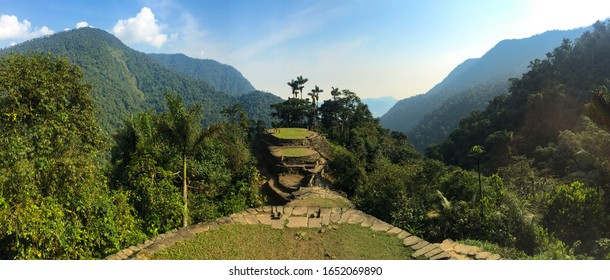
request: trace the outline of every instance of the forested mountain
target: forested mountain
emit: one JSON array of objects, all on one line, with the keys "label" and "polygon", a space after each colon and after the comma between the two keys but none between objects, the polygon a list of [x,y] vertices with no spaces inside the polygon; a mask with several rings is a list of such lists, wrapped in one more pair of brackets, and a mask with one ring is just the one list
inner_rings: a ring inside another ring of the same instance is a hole
[{"label": "forested mountain", "polygon": [[[608,91],[610,84],[610,25],[599,22],[594,25],[594,30],[586,32],[574,42],[567,39],[544,59],[532,61],[529,72],[511,81],[510,94],[497,96],[482,112],[476,111],[460,121],[460,125],[441,145],[427,149],[427,155],[464,168],[475,168],[478,161],[473,160],[473,147],[478,147],[481,170],[485,173],[492,174],[496,172],[510,174],[507,178],[533,205],[558,195],[562,200],[552,201],[542,209],[548,212],[541,222],[566,244],[575,244],[575,250],[581,252],[608,248],[606,242],[609,229],[608,213],[610,209],[610,98]],[[554,189],[554,179],[567,185]],[[570,216],[559,219],[555,217],[558,213]]]},{"label": "forested mountain", "polygon": [[397,99],[391,96],[383,96],[385,97],[373,98],[363,98],[362,101],[364,104],[368,105],[369,109],[374,117],[380,117],[388,111],[397,101]]},{"label": "forested mountain", "polygon": [[217,89],[236,96],[255,91],[255,89],[247,79],[236,69],[230,65],[222,64],[216,61],[208,59],[198,59],[189,57],[183,54],[156,54],[152,53],[148,55],[170,69],[188,76],[194,79],[204,81],[212,84]]},{"label": "forested mountain", "polygon": [[[542,58],[565,38],[575,39],[586,30],[582,28],[568,31],[550,31],[524,39],[503,40],[479,59],[468,59],[458,66],[441,82],[424,94],[400,100],[381,119],[381,124],[387,128],[407,133],[420,151],[427,146],[443,139],[447,134],[428,135],[425,128],[436,126],[439,122],[444,124],[443,133],[448,132],[456,128],[460,118],[465,116],[473,109],[482,109],[494,97],[504,92],[498,89],[507,87],[509,78],[516,77],[525,72],[530,61],[536,58]],[[469,100],[474,97],[482,99],[478,100]],[[491,90],[484,90],[485,86]],[[456,114],[459,110],[463,114]]]},{"label": "forested mountain", "polygon": [[[47,53],[64,56],[72,63],[81,67],[86,81],[90,82],[93,86],[92,94],[97,110],[97,114],[100,125],[106,130],[114,130],[120,125],[125,117],[143,110],[150,110],[161,111],[164,107],[164,94],[175,93],[182,97],[186,104],[200,102],[204,104],[203,121],[208,124],[218,122],[223,119],[222,110],[232,106],[240,100],[223,92],[216,90],[212,84],[199,80],[190,78],[186,75],[172,71],[146,54],[134,50],[123,44],[120,40],[103,30],[92,28],[80,28],[35,39],[2,50],[0,54],[15,52],[25,53],[32,51]],[[278,96],[253,94],[248,96],[252,98],[260,98],[262,103],[271,104],[282,101]],[[266,116],[269,111],[269,107],[249,107],[251,111],[247,112],[252,115]]]}]

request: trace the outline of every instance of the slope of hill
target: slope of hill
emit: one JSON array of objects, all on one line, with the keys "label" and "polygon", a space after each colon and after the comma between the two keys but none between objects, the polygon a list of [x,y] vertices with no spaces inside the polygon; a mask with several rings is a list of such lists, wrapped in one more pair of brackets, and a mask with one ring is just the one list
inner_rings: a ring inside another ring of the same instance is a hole
[{"label": "slope of hill", "polygon": [[[80,28],[34,39],[0,51],[0,54],[14,51],[24,53],[31,51],[49,53],[66,57],[72,63],[80,66],[83,72],[85,80],[93,85],[92,95],[98,110],[98,119],[101,126],[108,131],[112,131],[120,125],[125,117],[143,110],[163,110],[165,93],[174,93],[180,95],[186,103],[200,102],[204,104],[204,122],[208,124],[223,121],[222,110],[238,102],[237,98],[216,90],[213,85],[203,81],[193,79],[169,69],[147,55],[129,48],[118,39],[105,31],[93,28]],[[250,107],[249,115],[267,115],[270,109],[266,107]],[[279,97],[273,98],[268,95],[259,95],[265,99],[264,103],[282,101]]]},{"label": "slope of hill", "polygon": [[368,106],[373,116],[377,118],[380,117],[388,111],[398,100],[395,98],[391,96],[383,96],[385,97],[371,98],[363,98],[362,101],[364,103]]},{"label": "slope of hill", "polygon": [[[446,101],[454,96],[459,96],[471,94],[469,89],[476,88],[482,85],[502,85],[507,83],[509,78],[516,77],[526,70],[529,62],[537,58],[542,58],[565,38],[575,39],[586,30],[582,28],[568,31],[551,31],[523,39],[505,40],[500,42],[479,59],[468,59],[458,66],[441,82],[424,94],[400,100],[381,118],[381,123],[384,127],[394,130],[405,132],[411,136],[413,128],[429,113],[429,118],[436,115],[435,111],[442,107],[455,108],[451,106],[443,105]],[[486,95],[488,99],[476,102],[483,105],[474,109],[481,109],[494,95]],[[454,99],[452,103],[457,104],[471,101],[465,100],[458,102]],[[464,116],[455,116],[456,120]],[[447,114],[439,111],[439,115]]]},{"label": "slope of hill", "polygon": [[223,91],[231,95],[239,95],[255,91],[255,89],[247,79],[236,69],[230,65],[222,64],[216,61],[208,59],[197,59],[189,57],[183,54],[147,54],[163,65],[170,69],[188,76],[194,79],[204,81],[214,85],[216,89]]}]

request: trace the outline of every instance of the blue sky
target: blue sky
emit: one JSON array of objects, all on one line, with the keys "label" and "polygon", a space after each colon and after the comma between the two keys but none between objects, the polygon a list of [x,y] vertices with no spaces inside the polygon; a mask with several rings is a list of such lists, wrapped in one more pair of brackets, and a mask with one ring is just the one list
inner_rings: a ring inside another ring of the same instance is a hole
[{"label": "blue sky", "polygon": [[392,96],[403,98],[425,92],[440,81],[457,65],[467,59],[479,57],[501,40],[527,37],[554,29],[570,29],[590,25],[596,21],[610,17],[610,3],[606,1],[565,1],[433,0],[429,1],[389,0],[317,1],[286,0],[194,1],[181,0],[95,1],[60,1],[0,0],[0,48],[36,37],[82,26],[91,26],[108,31],[133,48],[143,52],[184,53],[192,57],[213,59],[236,67],[258,89],[268,91],[285,98],[291,94],[286,83],[297,76],[302,75],[310,80],[305,89],[318,85],[328,94],[331,86],[350,89],[362,97]]}]

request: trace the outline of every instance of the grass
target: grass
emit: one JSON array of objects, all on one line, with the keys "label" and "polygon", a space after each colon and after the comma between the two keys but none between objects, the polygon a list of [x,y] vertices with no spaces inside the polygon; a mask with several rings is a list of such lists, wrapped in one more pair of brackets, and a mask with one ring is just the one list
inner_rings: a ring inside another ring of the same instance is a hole
[{"label": "grass", "polygon": [[303,139],[311,135],[310,131],[304,128],[280,128],[276,129],[268,129],[267,131],[277,138],[282,139],[289,139],[293,140],[298,139]]},{"label": "grass", "polygon": [[335,207],[340,208],[346,208],[350,207],[349,203],[344,200],[340,199],[325,198],[315,197],[311,197],[303,199],[295,200],[290,202],[290,206],[296,207],[297,206],[309,206],[326,207],[331,208]]},{"label": "grass", "polygon": [[225,224],[218,229],[198,234],[195,238],[177,243],[173,246],[154,255],[154,259],[168,259],[172,260],[193,259],[242,260],[284,260],[288,259],[307,260],[341,259],[348,260],[353,259],[368,260],[398,260],[411,259],[412,251],[402,244],[402,240],[393,235],[376,232],[358,225],[340,224],[337,229],[326,229],[321,233],[319,229],[305,228],[294,228],[274,229],[267,225],[255,225]]},{"label": "grass", "polygon": [[275,152],[277,156],[292,157],[301,157],[308,156],[312,155],[316,153],[316,151],[306,148],[282,148],[280,149],[279,149]]}]

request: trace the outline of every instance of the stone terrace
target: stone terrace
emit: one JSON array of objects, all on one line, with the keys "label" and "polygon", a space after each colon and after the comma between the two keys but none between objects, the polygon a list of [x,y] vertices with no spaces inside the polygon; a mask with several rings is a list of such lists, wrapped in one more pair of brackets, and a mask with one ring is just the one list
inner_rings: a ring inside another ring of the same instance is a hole
[{"label": "stone terrace", "polygon": [[186,228],[172,230],[136,246],[132,246],[107,257],[108,260],[122,260],[126,259],[141,260],[149,259],[157,252],[165,249],[183,240],[193,238],[200,233],[219,228],[223,224],[236,223],[244,225],[263,224],[279,230],[286,228],[314,228],[335,227],[340,224],[357,224],[377,232],[385,232],[403,240],[403,244],[413,250],[412,257],[420,259],[441,260],[468,260],[472,259],[483,260],[499,260],[502,256],[484,251],[480,248],[457,243],[450,240],[446,240],[439,244],[430,243],[404,230],[382,221],[361,211],[351,208],[292,207],[288,206],[265,206],[254,208],[209,222],[199,223]]}]

